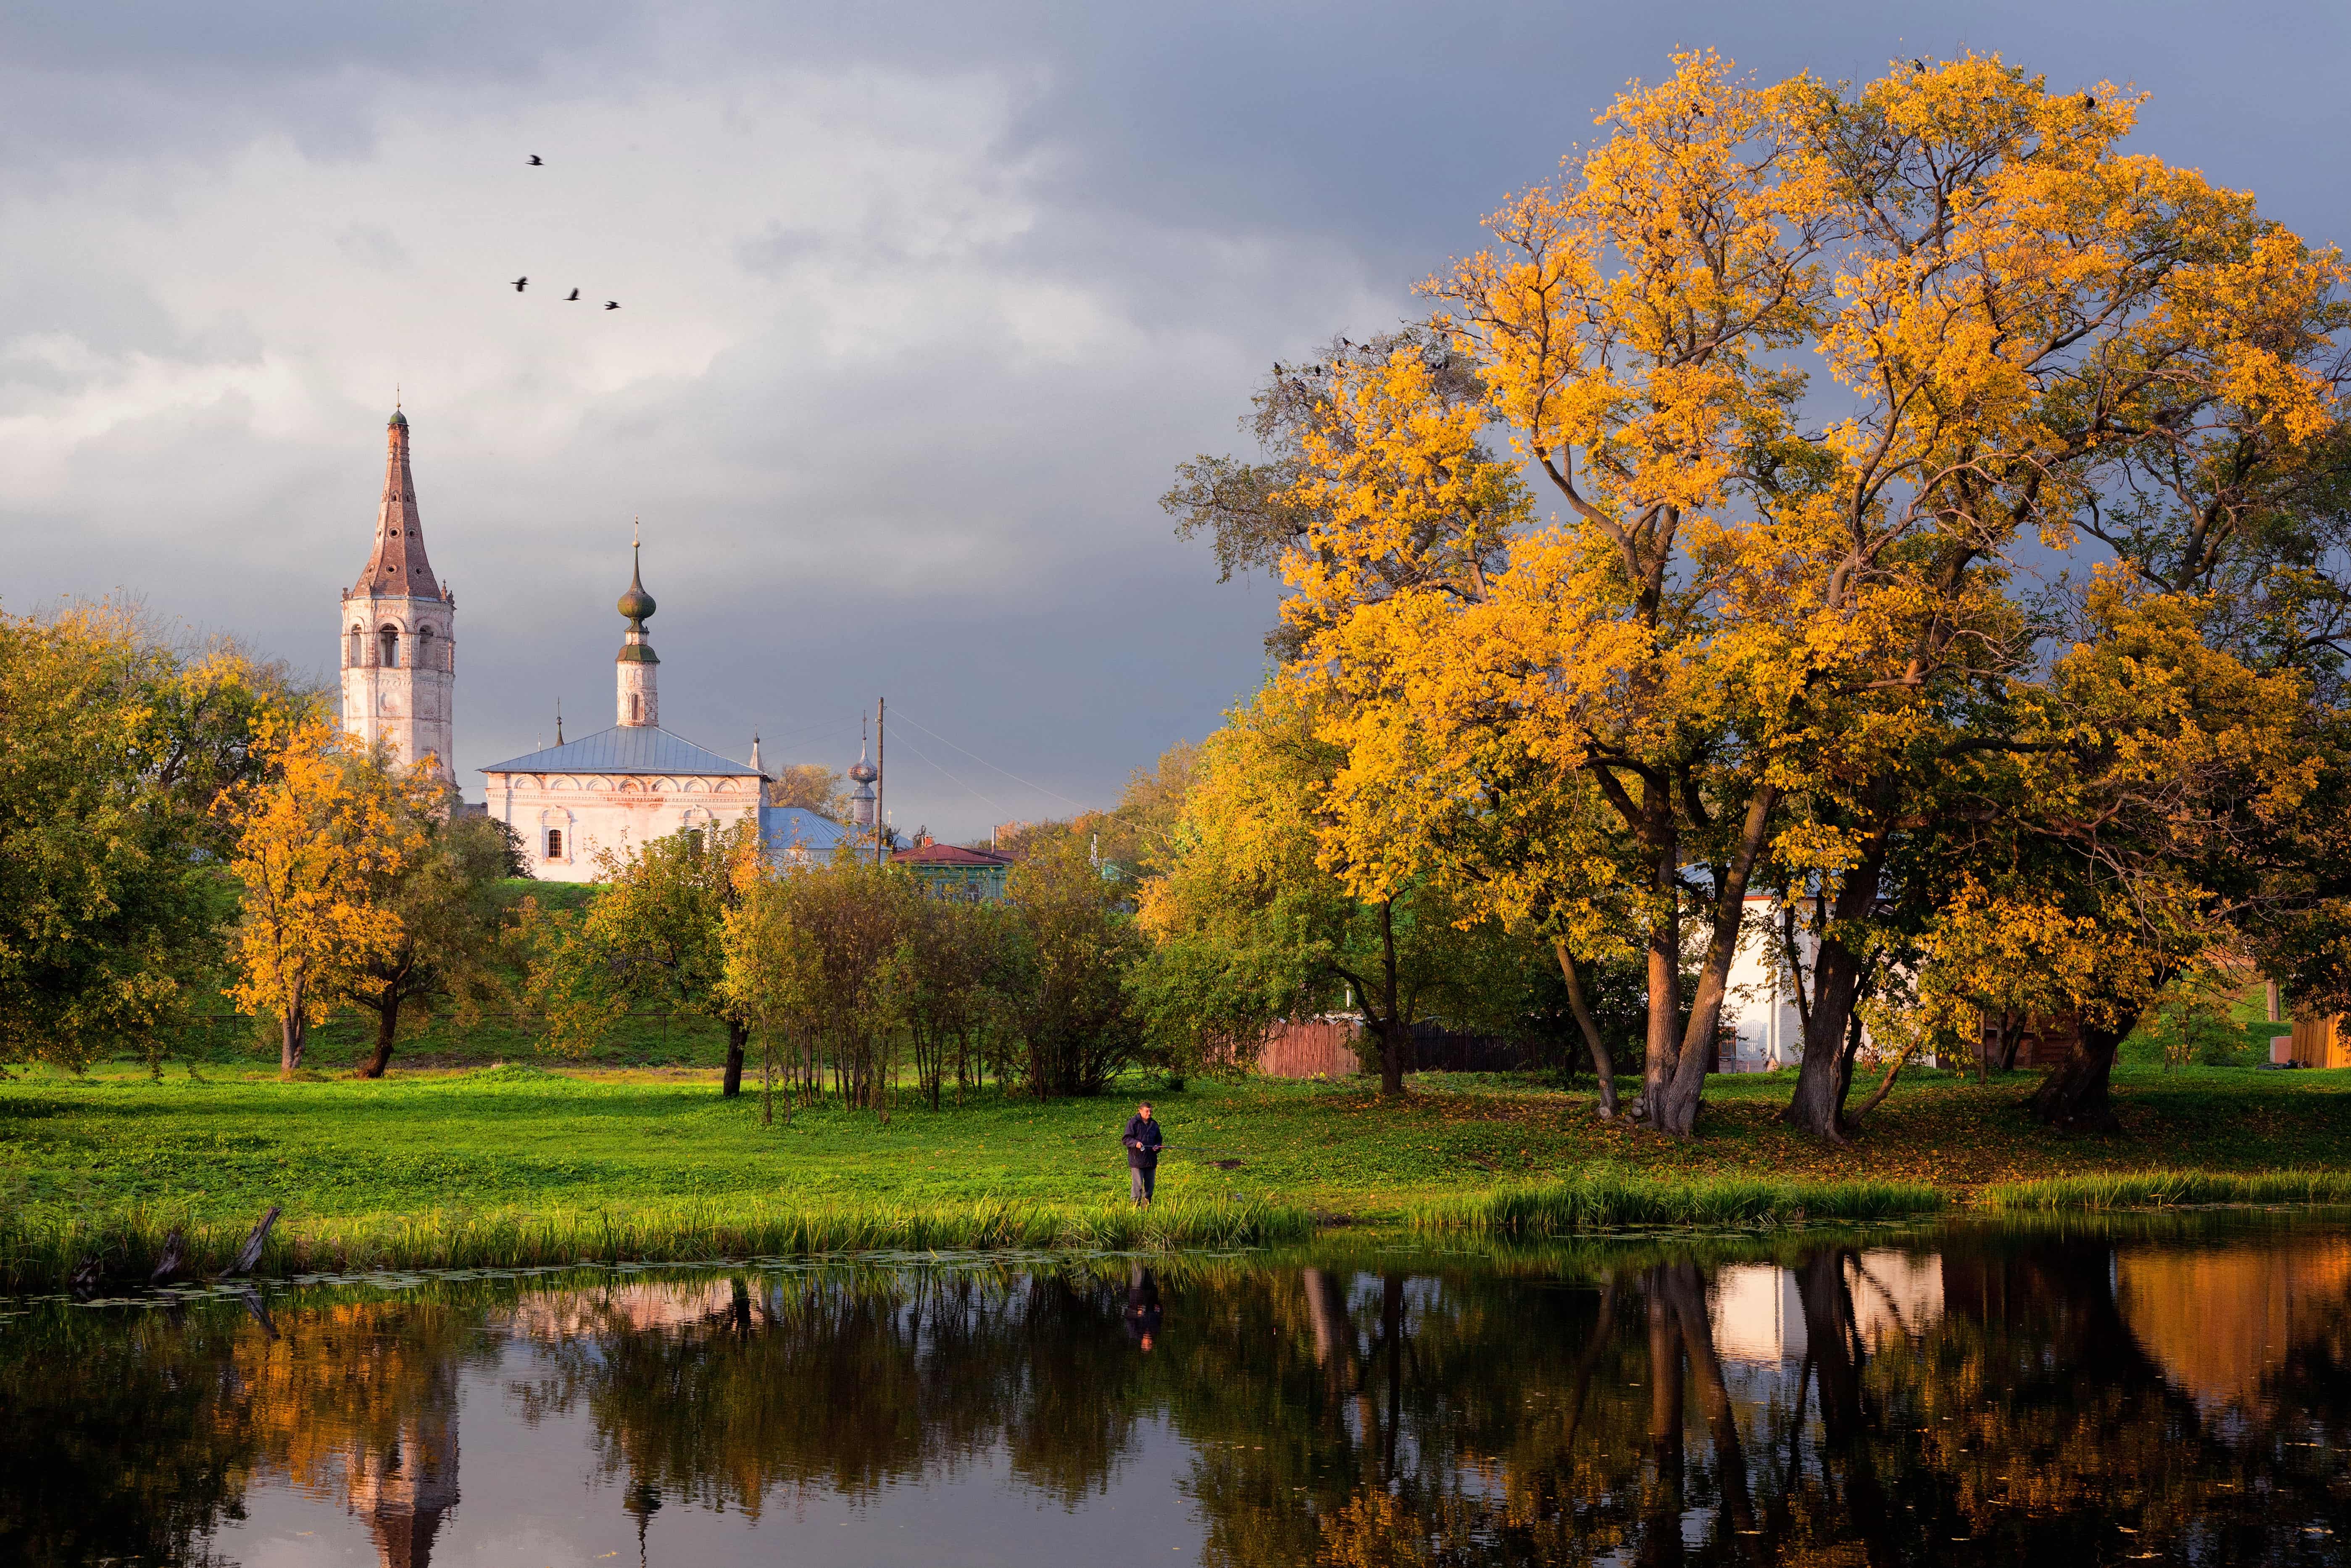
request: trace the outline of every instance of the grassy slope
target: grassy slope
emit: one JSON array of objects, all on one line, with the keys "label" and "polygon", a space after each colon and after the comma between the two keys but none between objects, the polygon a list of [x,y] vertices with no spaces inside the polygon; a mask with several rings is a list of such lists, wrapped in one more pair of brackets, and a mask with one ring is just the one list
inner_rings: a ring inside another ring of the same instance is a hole
[{"label": "grassy slope", "polygon": [[[227,1222],[275,1201],[305,1218],[453,1211],[539,1215],[695,1203],[709,1207],[963,1203],[978,1198],[1096,1205],[1123,1197],[1124,1171],[1116,1139],[1128,1098],[1040,1104],[987,1095],[959,1110],[902,1109],[885,1130],[871,1115],[802,1111],[789,1125],[760,1126],[756,1095],[727,1104],[706,1073],[550,1073],[529,1068],[283,1082],[250,1071],[193,1083],[177,1069],[161,1084],[132,1070],[108,1068],[81,1080],[40,1071],[0,1083],[0,1208],[112,1213],[134,1206]],[[1228,1173],[1178,1153],[1163,1165],[1162,1193],[1176,1199],[1238,1197],[1365,1215],[1393,1215],[1417,1200],[1608,1166],[1630,1174],[1836,1179],[1867,1176],[1968,1186],[1986,1182],[2167,1166],[2241,1171],[2351,1166],[2351,1072],[2123,1069],[2120,1074],[2124,1137],[2069,1138],[2034,1128],[2018,1112],[2029,1077],[1980,1088],[1943,1073],[1899,1089],[1855,1150],[1828,1150],[1784,1132],[1774,1120],[1791,1081],[1764,1075],[1715,1080],[1700,1139],[1683,1145],[1591,1120],[1587,1099],[1484,1078],[1426,1075],[1407,1104],[1388,1107],[1355,1086],[1270,1082],[1207,1085],[1160,1101],[1172,1142],[1245,1163]]]}]

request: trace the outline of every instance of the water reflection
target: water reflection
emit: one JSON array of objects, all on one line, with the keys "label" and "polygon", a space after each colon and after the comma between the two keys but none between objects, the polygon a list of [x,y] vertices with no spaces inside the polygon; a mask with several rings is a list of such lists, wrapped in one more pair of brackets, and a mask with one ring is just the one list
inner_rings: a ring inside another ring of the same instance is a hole
[{"label": "water reflection", "polygon": [[[278,1294],[269,1315],[219,1299],[138,1312],[38,1307],[0,1324],[0,1561],[214,1563],[325,1553],[409,1568],[512,1559],[516,1532],[580,1562],[632,1547],[651,1562],[773,1561],[782,1531],[796,1561],[883,1561],[848,1522],[891,1523],[905,1562],[1073,1562],[1159,1554],[1222,1565],[2013,1562],[2051,1552],[2086,1561],[2344,1562],[2351,1505],[2351,1233],[2310,1219],[2073,1230],[1957,1229],[1904,1240],[1609,1242],[1510,1260],[1358,1250],[1306,1260],[1113,1260],[1040,1271],[1000,1265],[598,1276],[588,1284],[449,1280],[395,1293],[354,1285]],[[1156,1501],[1168,1511],[1139,1554],[1135,1511]]]}]

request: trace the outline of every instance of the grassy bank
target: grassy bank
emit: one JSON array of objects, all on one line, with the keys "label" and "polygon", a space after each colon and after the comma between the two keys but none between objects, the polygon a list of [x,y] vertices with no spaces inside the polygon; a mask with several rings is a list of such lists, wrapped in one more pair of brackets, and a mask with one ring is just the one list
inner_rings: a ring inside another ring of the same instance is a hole
[{"label": "grassy bank", "polygon": [[[1314,1234],[1315,1218],[1303,1208],[1234,1200],[1172,1202],[1148,1208],[980,1201],[936,1206],[876,1203],[804,1210],[688,1204],[540,1214],[439,1210],[420,1216],[381,1214],[295,1217],[273,1230],[255,1272],[267,1277],[366,1270],[546,1268],[592,1262],[685,1262],[876,1250],[1059,1249],[1120,1250],[1254,1246],[1303,1239]],[[207,1278],[225,1269],[247,1239],[248,1229],[162,1205],[109,1213],[34,1212],[0,1232],[0,1285],[15,1289],[54,1289],[69,1279],[79,1261],[95,1256],[109,1281],[141,1282],[156,1268],[172,1232],[181,1234],[184,1274]]]},{"label": "grassy bank", "polygon": [[[862,1246],[1204,1245],[1277,1239],[1317,1215],[1481,1236],[1542,1235],[1589,1225],[1748,1223],[1915,1212],[1924,1192],[1964,1200],[1999,1184],[2095,1177],[2074,1197],[1997,1196],[1996,1203],[2206,1201],[2143,1175],[2158,1160],[2221,1176],[2351,1170],[2351,1072],[2124,1069],[2117,1081],[2123,1134],[2085,1138],[2048,1133],[2022,1113],[2029,1076],[1982,1086],[1940,1072],[1904,1082],[1851,1149],[1825,1148],[1779,1122],[1791,1081],[1772,1074],[1715,1080],[1698,1138],[1682,1144],[1592,1118],[1589,1094],[1489,1076],[1421,1074],[1405,1103],[1384,1104],[1362,1082],[1195,1084],[1184,1094],[1155,1093],[1174,1149],[1162,1167],[1158,1231],[1130,1232],[1119,1129],[1139,1084],[1102,1099],[1040,1103],[988,1092],[934,1113],[907,1101],[885,1125],[871,1113],[810,1108],[763,1127],[755,1094],[726,1103],[704,1069],[560,1071],[523,1064],[464,1071],[409,1071],[375,1083],[326,1075],[284,1083],[264,1070],[172,1071],[160,1082],[126,1065],[75,1076],[39,1070],[0,1082],[0,1248],[38,1270],[94,1243],[118,1249],[124,1272],[174,1224],[222,1249],[271,1203],[287,1210],[270,1267],[294,1267],[298,1245],[338,1262],[512,1264],[617,1255],[677,1259]],[[2268,1201],[2284,1189],[2243,1188],[2245,1200]]]},{"label": "grassy bank", "polygon": [[1810,1221],[1895,1218],[1930,1213],[1944,1206],[1945,1195],[1923,1184],[1888,1181],[1793,1182],[1737,1177],[1691,1178],[1636,1177],[1612,1170],[1551,1184],[1506,1186],[1481,1192],[1419,1200],[1405,1205],[1402,1218],[1414,1230],[1506,1239],[1540,1239],[1614,1228],[1806,1223]]},{"label": "grassy bank", "polygon": [[2200,1204],[2351,1204],[2351,1170],[2285,1170],[2247,1173],[2187,1169],[2149,1169],[2126,1172],[2082,1174],[1992,1185],[1977,1195],[1977,1205],[1991,1211],[2036,1211],[2162,1207]]}]

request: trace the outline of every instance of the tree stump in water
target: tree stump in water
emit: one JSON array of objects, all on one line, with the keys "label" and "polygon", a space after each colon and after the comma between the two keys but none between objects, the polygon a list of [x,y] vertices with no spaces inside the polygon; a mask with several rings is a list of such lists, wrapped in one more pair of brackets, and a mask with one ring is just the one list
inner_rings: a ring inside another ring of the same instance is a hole
[{"label": "tree stump in water", "polygon": [[184,1235],[182,1228],[174,1226],[167,1234],[160,1259],[148,1281],[151,1287],[163,1284],[178,1275],[184,1266]]}]

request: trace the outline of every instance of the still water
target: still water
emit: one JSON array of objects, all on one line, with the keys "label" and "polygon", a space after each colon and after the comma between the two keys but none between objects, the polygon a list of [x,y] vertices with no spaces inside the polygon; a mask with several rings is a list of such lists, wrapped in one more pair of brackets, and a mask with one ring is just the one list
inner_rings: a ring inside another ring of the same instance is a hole
[{"label": "still water", "polygon": [[2351,1225],[2314,1215],[2239,1212],[2129,1222],[1606,1239],[1534,1254],[1442,1254],[1364,1241],[1294,1254],[1068,1259],[986,1257],[329,1281],[134,1304],[0,1301],[0,1562],[17,1563],[517,1565],[577,1564],[1484,1564],[1619,1563],[2345,1563],[2351,1549]]}]

